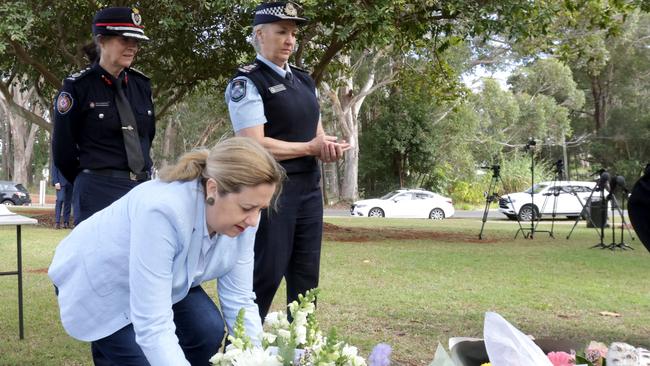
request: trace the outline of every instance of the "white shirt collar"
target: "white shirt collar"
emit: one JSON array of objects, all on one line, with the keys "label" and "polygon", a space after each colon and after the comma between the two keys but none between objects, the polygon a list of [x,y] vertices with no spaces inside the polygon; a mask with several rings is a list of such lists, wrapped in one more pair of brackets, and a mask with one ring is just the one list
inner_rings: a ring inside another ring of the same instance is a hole
[{"label": "white shirt collar", "polygon": [[288,62],[286,63],[284,68],[282,68],[278,66],[258,53],[257,55],[257,59],[258,59],[262,62],[268,66],[273,70],[280,76],[285,79],[286,73],[291,73],[289,64]]}]

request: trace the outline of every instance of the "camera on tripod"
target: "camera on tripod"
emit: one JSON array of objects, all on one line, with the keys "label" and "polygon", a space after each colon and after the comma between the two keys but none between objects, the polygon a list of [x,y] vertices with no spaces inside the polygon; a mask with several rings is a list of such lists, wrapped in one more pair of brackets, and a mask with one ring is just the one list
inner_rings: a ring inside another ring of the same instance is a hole
[{"label": "camera on tripod", "polygon": [[536,144],[536,142],[534,138],[532,137],[530,137],[526,143],[526,144],[524,148],[525,151],[528,151],[535,148]]},{"label": "camera on tripod", "polygon": [[480,166],[480,169],[486,170],[490,170],[492,171],[494,176],[499,176],[500,170],[500,165],[498,164],[493,164],[490,166],[486,166],[488,165],[482,166]]}]

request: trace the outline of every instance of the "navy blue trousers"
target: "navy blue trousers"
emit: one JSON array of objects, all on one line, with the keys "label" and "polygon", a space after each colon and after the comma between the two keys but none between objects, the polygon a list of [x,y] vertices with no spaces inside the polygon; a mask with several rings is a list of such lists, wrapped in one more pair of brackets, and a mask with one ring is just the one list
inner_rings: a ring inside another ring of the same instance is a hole
[{"label": "navy blue trousers", "polygon": [[75,225],[81,222],[91,216],[95,213],[105,208],[115,201],[120,198],[133,188],[139,184],[139,182],[121,178],[117,178],[95,175],[81,172],[76,178],[74,184],[74,193],[75,209],[78,209],[78,216],[75,211]]},{"label": "navy blue trousers", "polygon": [[[218,308],[201,287],[197,286],[191,289],[186,297],[172,307],[177,336],[186,358],[192,366],[210,366],[209,359],[218,351],[225,333],[223,318]],[[94,364],[98,366],[146,366],[150,365],[141,349],[136,343],[133,325],[130,324],[109,336],[93,342],[91,345]]]},{"label": "navy blue trousers", "polygon": [[275,213],[272,209],[264,210],[261,217],[255,243],[254,289],[261,318],[264,319],[269,310],[274,297],[283,277],[285,278],[287,290],[287,303],[297,300],[298,295],[318,286],[322,236],[323,214],[322,192],[320,186],[320,171],[307,173],[289,174],[278,201],[278,208]]},{"label": "navy blue trousers", "polygon": [[57,197],[55,207],[55,221],[57,225],[61,223],[61,214],[63,214],[63,222],[65,225],[69,225],[70,221],[72,199],[73,193],[73,188],[72,184],[66,184],[61,186],[61,189],[56,192]]}]

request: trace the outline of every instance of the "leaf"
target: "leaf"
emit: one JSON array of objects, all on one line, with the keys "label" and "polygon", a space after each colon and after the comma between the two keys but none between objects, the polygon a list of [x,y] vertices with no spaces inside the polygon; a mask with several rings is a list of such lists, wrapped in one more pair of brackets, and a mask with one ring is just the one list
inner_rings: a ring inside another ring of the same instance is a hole
[{"label": "leaf", "polygon": [[618,313],[606,311],[602,311],[598,313],[602,316],[615,317],[621,317],[622,315]]}]

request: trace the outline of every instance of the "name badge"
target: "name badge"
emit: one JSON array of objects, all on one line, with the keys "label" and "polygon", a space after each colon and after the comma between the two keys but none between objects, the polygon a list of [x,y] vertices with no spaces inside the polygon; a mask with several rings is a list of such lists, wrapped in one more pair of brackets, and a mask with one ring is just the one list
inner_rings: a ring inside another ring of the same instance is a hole
[{"label": "name badge", "polygon": [[271,93],[274,94],[279,92],[282,91],[286,90],[286,88],[284,84],[279,84],[268,88]]}]

